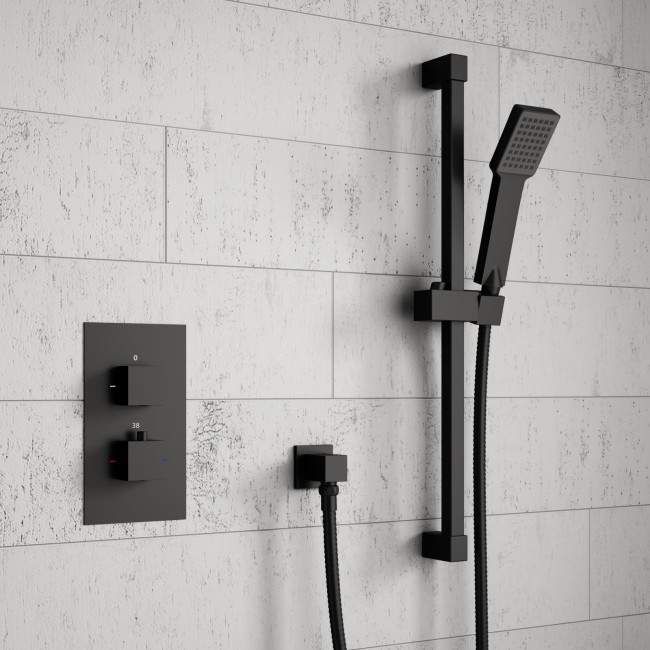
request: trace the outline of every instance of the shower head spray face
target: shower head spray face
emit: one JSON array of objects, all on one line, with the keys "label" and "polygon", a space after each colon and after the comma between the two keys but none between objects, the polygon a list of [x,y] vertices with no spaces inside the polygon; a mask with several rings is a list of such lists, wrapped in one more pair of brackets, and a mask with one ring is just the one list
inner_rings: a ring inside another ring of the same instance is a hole
[{"label": "shower head spray face", "polygon": [[505,283],[518,212],[525,181],[535,173],[560,118],[558,114],[547,108],[514,105],[490,163],[493,175],[474,281],[483,286],[485,293],[497,294]]},{"label": "shower head spray face", "polygon": [[489,166],[496,174],[513,174],[530,177],[536,172],[543,155],[559,120],[560,116],[552,110],[544,108],[514,105]]}]

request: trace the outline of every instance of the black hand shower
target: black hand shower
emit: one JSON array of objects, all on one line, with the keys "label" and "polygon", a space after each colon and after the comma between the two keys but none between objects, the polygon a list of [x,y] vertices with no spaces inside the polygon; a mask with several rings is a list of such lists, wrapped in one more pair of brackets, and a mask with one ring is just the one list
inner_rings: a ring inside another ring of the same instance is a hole
[{"label": "black hand shower", "polygon": [[[514,105],[490,163],[494,175],[492,182],[474,281],[482,285],[482,295],[496,296],[505,283],[519,206],[525,181],[535,173],[560,117],[551,109]],[[479,324],[475,379],[473,464],[474,468],[474,536],[475,558],[476,646],[478,650],[488,650],[488,636],[486,506],[486,475],[485,456],[487,379],[491,324]]]},{"label": "black hand shower", "polygon": [[519,206],[525,181],[535,173],[557,124],[560,116],[552,110],[544,108],[514,105],[490,163],[493,175],[474,281],[495,294],[505,283]]}]

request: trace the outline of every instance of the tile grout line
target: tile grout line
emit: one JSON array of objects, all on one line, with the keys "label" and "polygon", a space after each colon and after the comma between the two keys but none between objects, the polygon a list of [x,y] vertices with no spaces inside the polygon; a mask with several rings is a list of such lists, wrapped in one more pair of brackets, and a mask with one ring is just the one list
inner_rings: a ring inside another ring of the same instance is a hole
[{"label": "tile grout line", "polygon": [[[441,158],[440,154],[418,152],[340,143],[327,142],[297,138],[250,133],[179,125],[170,123],[159,123],[76,114],[15,107],[0,106],[0,111],[7,111],[28,113],[38,115],[104,122],[115,124],[163,128],[209,134],[248,138],[326,147],[366,151],[396,155],[416,156],[430,158]],[[468,158],[472,162],[483,163],[488,161]]]},{"label": "tile grout line", "polygon": [[625,9],[625,0],[620,0],[621,12],[621,29],[620,33],[621,37],[621,44],[620,59],[622,66],[625,62]]},{"label": "tile grout line", "polygon": [[497,133],[496,137],[498,142],[500,138],[501,134],[501,95],[502,91],[501,76],[501,49],[500,46],[497,50]]},{"label": "tile grout line", "polygon": [[625,650],[624,629],[624,621],[623,617],[620,617],[620,621],[621,643],[621,650]]},{"label": "tile grout line", "polygon": [[[311,273],[349,275],[377,277],[388,279],[409,279],[432,280],[440,277],[434,274],[421,274],[421,275],[348,270],[289,267],[275,267],[242,265],[196,262],[166,262],[159,260],[109,258],[93,257],[78,257],[67,255],[54,255],[23,253],[0,252],[0,257],[20,258],[57,261],[59,260],[81,262],[103,262],[119,264],[170,265],[192,268],[221,269],[248,271]],[[509,284],[519,284],[549,286],[576,287],[644,291],[650,290],[650,285],[626,285],[578,282],[569,282],[553,280],[536,280],[508,279]],[[473,281],[473,277],[468,275],[464,279],[469,282]]]},{"label": "tile grout line", "polygon": [[335,288],[335,273],[332,271],[331,278],[331,398],[335,399],[335,325],[335,298],[334,294]]},{"label": "tile grout line", "polygon": [[[528,400],[532,401],[551,400],[642,400],[650,399],[650,395],[489,395],[487,400]],[[214,396],[210,397],[187,397],[185,402],[240,402],[263,401],[313,401],[332,400],[331,395],[302,397],[290,396],[250,397],[245,396],[233,397]],[[440,401],[442,397],[438,396],[335,396],[334,399],[341,401],[433,401]],[[0,398],[0,404],[5,403],[37,402],[54,403],[83,403],[83,398],[79,397],[43,398]],[[465,394],[464,399],[470,401],[473,396]]]},{"label": "tile grout line", "polygon": [[[89,539],[75,539],[62,541],[38,542],[19,544],[0,545],[0,550],[16,550],[26,548],[56,546],[71,544],[93,544],[107,542],[125,542],[143,540],[167,540],[176,538],[193,537],[264,533],[276,533],[317,529],[321,529],[321,524],[309,524],[296,525],[271,528],[254,528],[223,530],[185,532],[154,534],[133,535],[121,537],[113,537]],[[432,523],[441,521],[441,514],[429,517],[392,520],[362,521],[339,521],[337,525],[341,528],[353,528],[367,526],[375,526],[398,525],[413,523]],[[521,517],[529,515],[547,515],[583,512],[591,508],[580,508],[576,509],[563,509],[539,511],[500,513],[487,513],[488,520],[506,517]],[[639,505],[623,505],[596,507],[593,510],[608,510],[634,508],[650,508],[650,503]],[[471,515],[465,515],[464,520],[472,520]],[[645,614],[642,612],[628,615],[635,616]],[[596,618],[588,620],[600,620]]]},{"label": "tile grout line", "polygon": [[164,129],[163,142],[163,204],[164,226],[164,262],[168,263],[168,239],[167,204],[168,169],[167,164],[168,132],[168,129],[165,125]]},{"label": "tile grout line", "polygon": [[286,13],[296,14],[302,16],[310,16],[319,19],[337,21],[362,26],[383,29],[450,40],[477,46],[508,49],[516,52],[578,62],[590,65],[594,65],[646,74],[650,73],[650,69],[636,68],[617,64],[546,52],[516,47],[497,43],[478,41],[458,37],[388,25],[362,21],[346,18],[274,6],[267,4],[260,4],[243,0],[225,0],[231,3]]},{"label": "tile grout line", "polygon": [[[90,120],[115,124],[142,126],[227,136],[274,141],[330,148],[350,149],[354,151],[366,151],[391,155],[415,156],[436,159],[440,159],[440,153],[426,153],[347,144],[268,135],[185,126],[163,123],[158,123],[74,114],[13,107],[6,107],[0,106],[0,111],[20,112],[46,116],[59,117],[82,120]],[[623,180],[650,182],[650,177],[639,177],[610,173],[552,167],[547,167],[540,165],[538,170],[568,174],[593,176]],[[489,161],[475,158],[465,157],[465,162],[469,162],[488,165]],[[500,136],[500,129],[497,135]]]},{"label": "tile grout line", "polygon": [[[609,616],[593,619],[573,620],[526,627],[504,628],[495,630],[490,632],[490,636],[495,635],[521,631],[540,630],[558,627],[593,623],[601,621],[616,621],[620,619],[621,623],[627,618],[632,618],[638,616],[644,616],[650,614],[650,611],[637,614],[626,614],[618,616]],[[473,634],[460,635],[437,637],[403,642],[397,641],[378,645],[357,647],[353,650],[374,650],[382,648],[391,648],[397,645],[402,646],[406,646],[439,641],[445,641],[459,639],[469,639],[475,637],[474,633]]]}]

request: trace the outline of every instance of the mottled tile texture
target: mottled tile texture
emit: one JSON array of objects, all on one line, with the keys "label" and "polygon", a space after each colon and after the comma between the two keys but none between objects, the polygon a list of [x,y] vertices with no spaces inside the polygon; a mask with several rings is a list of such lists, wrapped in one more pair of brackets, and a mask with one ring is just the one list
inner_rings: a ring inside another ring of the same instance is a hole
[{"label": "mottled tile texture", "polygon": [[164,211],[163,188],[164,130],[160,128],[11,111],[0,111],[0,250],[5,253],[161,261],[164,255]]},{"label": "mottled tile texture", "polygon": [[[496,650],[574,650],[621,650],[621,620],[600,620],[579,623],[565,624],[508,632],[490,633],[490,647]],[[439,640],[420,643],[388,646],[386,650],[475,650],[475,640],[473,636]],[[631,646],[632,650],[643,650],[646,645]]]},{"label": "mottled tile texture", "polygon": [[623,618],[623,650],[644,650],[647,646],[650,635],[650,615],[644,615],[640,616],[632,616]]},{"label": "mottled tile texture", "polygon": [[[465,275],[471,285],[491,178],[488,162],[512,103],[541,103],[563,116],[539,172],[526,183],[506,287],[503,325],[493,332],[488,405],[487,476],[491,648],[498,650],[647,650],[650,646],[650,264],[650,71],[647,3],[636,0],[313,0],[137,2],[27,0],[0,8],[0,535],[0,646],[7,649],[318,650],[330,647],[317,493],[292,490],[291,446],[327,442],[349,457],[349,477],[338,502],[341,578],[349,648],[468,650],[474,647],[473,562],[446,564],[420,558],[420,532],[440,528],[440,327],[412,321],[412,293],[440,276],[440,93],[420,88],[420,62],[451,52],[470,57],[465,106]],[[187,324],[187,520],[83,526],[82,324],[87,321]],[[470,515],[473,364],[476,327],[466,325],[465,512]],[[472,519],[464,523],[472,547]]]},{"label": "mottled tile texture", "polygon": [[[649,395],[650,386],[650,291],[646,289],[624,289],[595,286],[511,283],[504,288],[506,299],[501,327],[495,329],[492,342],[489,394],[497,396],[576,396]],[[335,315],[334,334],[334,388],[336,397],[419,397],[440,395],[440,325],[411,321],[413,291],[425,288],[430,284],[424,279],[363,275],[340,274],[336,276],[334,288]],[[476,329],[467,325],[465,352],[468,360],[475,355]],[[465,395],[472,395],[474,370],[470,361],[466,366]]]},{"label": "mottled tile texture", "polygon": [[590,551],[592,572],[591,581],[592,593],[591,610],[594,617],[614,616],[624,614],[641,614],[650,611],[650,559],[648,555],[648,540],[650,536],[650,506],[613,509],[596,510],[591,513],[591,540]]},{"label": "mottled tile texture", "polygon": [[[254,4],[265,5],[355,21],[428,33],[575,58],[614,64],[621,63],[622,9],[619,0],[508,0],[448,0],[444,3],[427,0],[258,0]],[[636,9],[634,16],[642,14],[643,0],[635,0],[631,3]]]},{"label": "mottled tile texture", "polygon": [[0,24],[0,57],[7,62],[0,71],[0,106],[24,108],[151,123],[405,151],[426,152],[439,149],[439,93],[421,93],[419,63],[452,50],[469,56],[473,82],[467,93],[468,156],[486,159],[498,124],[498,54],[495,48],[410,32],[386,30],[345,22],[221,1],[190,0],[181,11],[163,0],[145,3],[129,0],[111,8],[96,0],[82,6],[73,0],[52,3],[46,11],[37,0],[3,7],[4,20]]},{"label": "mottled tile texture", "polygon": [[625,38],[623,44],[623,65],[633,68],[645,70],[650,70],[650,47],[648,47],[648,33],[650,29],[650,6],[646,0],[623,0],[623,14]]},{"label": "mottled tile texture", "polygon": [[[125,648],[154,647],[175,648],[320,649],[329,644],[324,584],[320,559],[322,542],[320,529],[313,527],[278,531],[182,536],[135,540],[6,548],[0,552],[0,571],[7,585],[0,616],[7,648],[111,647],[117,637]],[[418,557],[419,532],[435,522],[405,522],[340,527],[341,579],[345,595],[349,647],[363,647],[391,642],[397,630],[404,641],[472,633],[472,587],[473,563],[439,564]],[[580,614],[586,588],[587,559],[581,557],[586,513],[529,515],[522,521],[510,516],[491,520],[490,532],[501,539],[510,552],[505,557],[494,547],[489,559],[493,569],[492,607],[506,625],[513,626],[536,615],[532,606],[542,606],[546,617],[565,622]],[[528,602],[511,598],[519,593],[520,574],[528,570],[528,545],[535,554],[541,571],[533,582],[535,597]],[[551,579],[573,572],[562,597],[557,599]],[[559,537],[565,527],[571,534]],[[107,603],[111,603],[110,616],[106,614]]]}]

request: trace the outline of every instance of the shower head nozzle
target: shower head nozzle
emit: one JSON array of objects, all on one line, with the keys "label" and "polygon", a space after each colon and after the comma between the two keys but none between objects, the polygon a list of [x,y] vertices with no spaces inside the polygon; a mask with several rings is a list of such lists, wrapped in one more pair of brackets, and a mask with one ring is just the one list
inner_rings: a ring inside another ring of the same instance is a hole
[{"label": "shower head nozzle", "polygon": [[545,108],[520,105],[515,105],[511,112],[491,161],[490,166],[493,172],[501,175],[508,174],[514,174],[529,177],[535,173],[546,149],[560,117],[557,113],[552,110]]},{"label": "shower head nozzle", "polygon": [[520,105],[514,105],[490,163],[493,177],[474,280],[483,286],[485,291],[496,294],[505,283],[518,211],[525,181],[535,173],[561,116],[550,109]]}]

